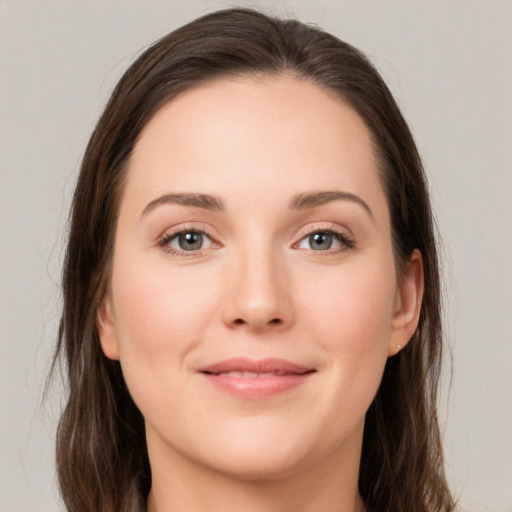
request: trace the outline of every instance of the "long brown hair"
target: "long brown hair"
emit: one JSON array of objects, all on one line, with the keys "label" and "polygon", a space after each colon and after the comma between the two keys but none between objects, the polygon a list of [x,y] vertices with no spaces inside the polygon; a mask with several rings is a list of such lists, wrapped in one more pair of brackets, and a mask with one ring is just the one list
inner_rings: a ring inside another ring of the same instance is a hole
[{"label": "long brown hair", "polygon": [[391,216],[394,253],[398,276],[414,248],[421,250],[424,264],[425,291],[418,328],[409,344],[396,356],[388,359],[380,388],[366,416],[359,484],[359,490],[370,512],[449,512],[455,508],[443,473],[443,458],[436,409],[436,401],[442,349],[439,270],[433,221],[422,164],[409,129],[385,83],[365,56],[359,50],[327,33],[294,20],[282,20],[248,9],[231,9],[208,14],[167,35],[146,50],[126,72],[115,89],[93,133],[86,150],[72,204],[68,244],[63,273],[63,310],[55,359],[63,358],[67,374],[67,403],[59,425],[57,440],[57,462],[62,496],[69,512],[124,512],[143,508],[151,483],[143,419],[128,393],[118,361],[108,360],[101,351],[96,325],[96,312],[108,284],[118,210],[128,161],[141,130],[162,105],[188,88],[226,75],[277,75],[285,73],[318,85],[352,106],[365,121],[372,135]]}]

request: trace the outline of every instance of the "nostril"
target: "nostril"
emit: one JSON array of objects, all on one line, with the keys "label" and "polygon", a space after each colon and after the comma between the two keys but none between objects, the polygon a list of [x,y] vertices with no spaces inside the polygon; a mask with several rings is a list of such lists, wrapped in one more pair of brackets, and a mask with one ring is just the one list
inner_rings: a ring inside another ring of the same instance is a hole
[{"label": "nostril", "polygon": [[[282,319],[278,318],[274,318],[267,323],[273,325],[278,325],[282,324]],[[236,325],[243,325],[247,323],[244,319],[240,318],[239,318],[233,321],[233,323]]]}]

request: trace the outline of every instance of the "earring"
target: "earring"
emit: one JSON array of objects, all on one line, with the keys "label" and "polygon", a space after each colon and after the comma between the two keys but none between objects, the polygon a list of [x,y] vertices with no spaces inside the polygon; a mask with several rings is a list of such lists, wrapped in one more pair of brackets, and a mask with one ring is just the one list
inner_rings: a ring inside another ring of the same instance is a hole
[{"label": "earring", "polygon": [[399,345],[397,345],[397,349],[400,350],[401,348],[401,346]]}]

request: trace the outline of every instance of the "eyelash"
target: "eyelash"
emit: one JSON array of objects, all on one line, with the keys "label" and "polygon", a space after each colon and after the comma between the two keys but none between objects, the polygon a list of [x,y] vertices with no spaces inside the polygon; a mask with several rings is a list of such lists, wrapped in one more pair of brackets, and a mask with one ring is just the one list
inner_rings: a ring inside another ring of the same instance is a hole
[{"label": "eyelash", "polygon": [[208,234],[204,229],[192,226],[187,227],[185,226],[170,232],[165,233],[158,242],[158,246],[163,249],[167,253],[181,257],[197,257],[204,253],[202,249],[187,251],[181,250],[174,248],[169,245],[173,240],[181,235],[195,233],[206,237],[211,241],[213,245],[219,245],[215,241],[213,237]]},{"label": "eyelash", "polygon": [[[341,249],[334,249],[320,250],[308,249],[317,256],[327,256],[340,253],[355,247],[355,241],[353,237],[333,226],[326,227],[324,226],[315,226],[314,228],[306,229],[299,234],[299,240],[292,245],[293,248],[298,248],[297,246],[306,239],[311,236],[319,233],[332,236],[345,247]],[[201,235],[208,238],[213,245],[219,245],[212,236],[211,236],[203,229],[193,226],[188,227],[181,227],[173,231],[164,234],[158,241],[158,247],[162,248],[165,252],[181,257],[197,257],[203,254],[204,249],[193,250],[189,251],[180,250],[172,247],[169,244],[180,235],[193,233]]]},{"label": "eyelash", "polygon": [[296,246],[309,237],[315,234],[319,234],[319,233],[333,236],[340,243],[346,247],[337,250],[326,249],[328,250],[316,250],[310,249],[310,251],[315,253],[315,256],[327,256],[340,253],[352,249],[356,247],[355,239],[345,231],[340,230],[337,226],[332,225],[328,227],[322,226],[316,226],[304,230],[300,233],[298,242],[294,243],[293,246]]}]

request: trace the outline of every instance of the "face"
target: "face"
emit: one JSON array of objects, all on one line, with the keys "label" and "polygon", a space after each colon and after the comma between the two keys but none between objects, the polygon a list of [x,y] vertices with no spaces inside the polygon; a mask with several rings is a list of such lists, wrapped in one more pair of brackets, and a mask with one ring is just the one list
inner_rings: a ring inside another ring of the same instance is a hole
[{"label": "face", "polygon": [[397,280],[392,250],[389,213],[367,127],[350,107],[316,86],[285,77],[219,81],[192,89],[165,105],[146,126],[133,152],[120,206],[110,286],[99,311],[98,326],[103,350],[108,357],[120,360],[128,388],[145,419],[150,460],[156,466],[172,459],[174,465],[200,466],[246,478],[279,477],[323,464],[358,463],[365,414],[378,388],[387,358],[406,344],[416,325],[421,297],[421,257],[414,253],[403,278]]}]

